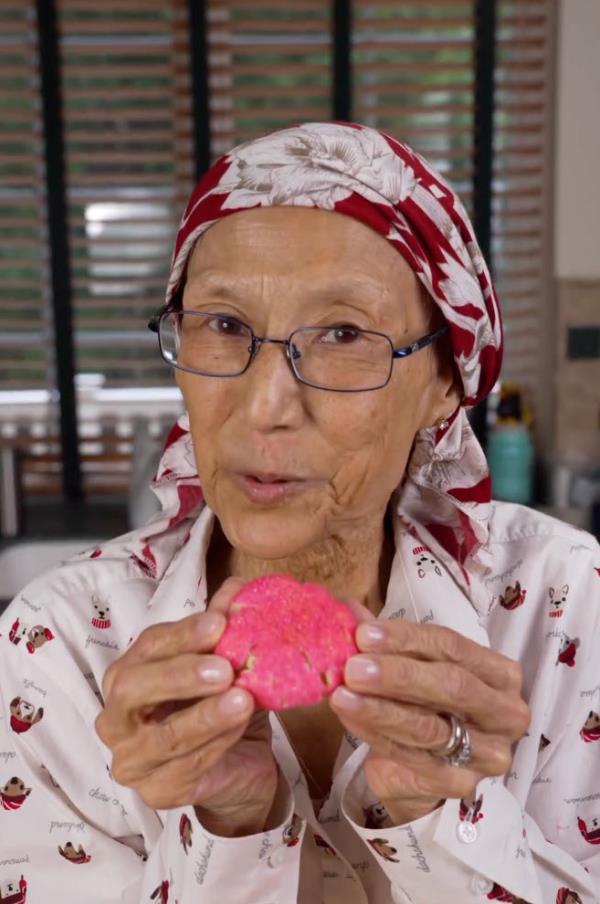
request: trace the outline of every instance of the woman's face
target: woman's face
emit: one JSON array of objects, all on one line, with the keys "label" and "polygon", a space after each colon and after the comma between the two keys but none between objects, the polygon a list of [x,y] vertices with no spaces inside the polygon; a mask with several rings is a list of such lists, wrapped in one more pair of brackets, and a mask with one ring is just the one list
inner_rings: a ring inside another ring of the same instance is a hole
[{"label": "woman's face", "polygon": [[[189,415],[199,477],[209,506],[214,510],[229,542],[239,551],[265,560],[289,557],[313,547],[329,537],[341,536],[383,516],[392,493],[401,481],[416,431],[455,409],[458,398],[450,366],[441,363],[442,356],[427,348],[404,360],[395,361],[389,385],[376,391],[341,393],[312,388],[296,381],[282,345],[263,344],[247,372],[235,378],[215,378],[175,371]],[[216,223],[199,240],[189,261],[183,299],[183,309],[228,313],[250,324],[256,335],[283,339],[300,326],[351,324],[388,334],[396,347],[408,344],[430,331],[432,303],[426,299],[411,268],[387,241],[359,222],[342,214],[307,208],[275,207],[238,212]],[[288,479],[277,487],[272,484],[279,478]],[[260,478],[270,486],[258,486]]]}]

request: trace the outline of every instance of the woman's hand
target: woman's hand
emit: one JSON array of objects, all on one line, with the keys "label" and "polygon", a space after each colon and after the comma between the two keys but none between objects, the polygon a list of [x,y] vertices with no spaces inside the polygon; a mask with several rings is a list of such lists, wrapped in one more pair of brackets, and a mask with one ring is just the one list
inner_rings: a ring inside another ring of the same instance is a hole
[{"label": "woman's hand", "polygon": [[227,623],[224,614],[242,582],[229,578],[212,598],[207,612],[173,622],[154,625],[142,632],[126,653],[111,665],[103,678],[104,709],[95,722],[98,735],[113,753],[112,775],[119,783],[133,788],[152,809],[167,809],[193,804],[204,827],[218,834],[232,836],[263,831],[276,794],[278,771],[272,754],[268,714],[254,711],[253,695],[242,689],[232,688],[233,670],[226,659],[211,654]]},{"label": "woman's hand", "polygon": [[[358,627],[356,638],[360,654],[349,659],[345,670],[345,687],[338,688],[331,699],[331,706],[348,730],[368,743],[371,749],[364,765],[366,780],[371,790],[383,804],[394,824],[399,825],[426,815],[449,798],[469,798],[482,777],[503,775],[512,763],[512,745],[523,736],[530,722],[529,710],[521,696],[522,670],[515,661],[480,645],[447,628],[395,621],[366,621]],[[445,746],[450,736],[449,720],[440,714],[452,712],[464,720],[469,730],[472,748],[472,761],[465,767],[452,766],[428,751]]]}]

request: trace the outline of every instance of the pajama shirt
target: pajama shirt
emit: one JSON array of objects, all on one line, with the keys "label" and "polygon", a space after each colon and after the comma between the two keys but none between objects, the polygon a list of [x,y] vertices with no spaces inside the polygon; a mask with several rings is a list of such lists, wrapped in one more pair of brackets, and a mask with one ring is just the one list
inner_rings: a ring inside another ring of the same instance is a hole
[{"label": "pajama shirt", "polygon": [[[281,904],[326,902],[330,904],[444,904],[448,902],[525,901],[534,904],[595,904],[600,898],[600,549],[592,536],[529,509],[506,503],[491,504],[486,569],[457,580],[442,555],[423,543],[406,519],[395,517],[395,553],[381,618],[445,625],[520,662],[532,720],[504,777],[482,779],[470,801],[450,799],[426,817],[395,827],[366,784],[362,766],[369,747],[347,733],[340,746],[330,796],[315,809],[300,765],[275,713],[270,713],[273,752],[279,767],[274,829],[241,838],[217,837],[201,825],[191,805],[157,813],[111,776],[111,754],[96,735],[94,724],[103,704],[101,687],[106,669],[146,627],[204,610],[207,600],[205,559],[215,518],[208,506],[187,506],[188,513],[168,527],[160,521],[90,549],[29,583],[0,617],[0,904]],[[470,595],[464,587],[476,583],[479,591]]]}]

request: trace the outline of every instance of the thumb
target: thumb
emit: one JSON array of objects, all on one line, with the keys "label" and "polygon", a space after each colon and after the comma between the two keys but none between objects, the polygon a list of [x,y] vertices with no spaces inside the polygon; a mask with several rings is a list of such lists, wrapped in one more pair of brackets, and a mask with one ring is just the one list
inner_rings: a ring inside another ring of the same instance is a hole
[{"label": "thumb", "polygon": [[230,608],[232,600],[244,584],[242,579],[235,577],[229,577],[216,592],[208,603],[208,611],[221,613],[226,616]]}]

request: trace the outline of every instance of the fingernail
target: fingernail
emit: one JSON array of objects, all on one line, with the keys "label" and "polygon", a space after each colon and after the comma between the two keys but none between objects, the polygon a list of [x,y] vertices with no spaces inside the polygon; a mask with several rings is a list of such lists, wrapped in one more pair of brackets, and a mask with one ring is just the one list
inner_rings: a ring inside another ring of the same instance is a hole
[{"label": "fingernail", "polygon": [[347,663],[345,672],[347,680],[352,680],[358,682],[371,682],[379,676],[380,670],[376,661],[367,656],[359,655],[350,657]]},{"label": "fingernail", "polygon": [[198,671],[201,681],[218,684],[232,678],[232,670],[226,660],[220,661],[215,657],[215,661],[203,664],[199,667]]},{"label": "fingernail", "polygon": [[378,648],[382,646],[385,640],[385,633],[382,627],[372,624],[361,624],[357,630],[357,641],[361,647],[369,648]]},{"label": "fingernail", "polygon": [[240,690],[234,688],[226,693],[219,702],[218,708],[224,715],[231,716],[239,715],[245,710],[249,708],[249,703],[247,694]]},{"label": "fingernail", "polygon": [[346,710],[356,710],[361,707],[362,701],[361,697],[344,687],[339,686],[334,692],[331,699],[334,704],[339,707]]},{"label": "fingernail", "polygon": [[222,614],[214,612],[206,612],[199,618],[198,627],[198,631],[204,638],[222,631],[225,621],[224,617]]}]

